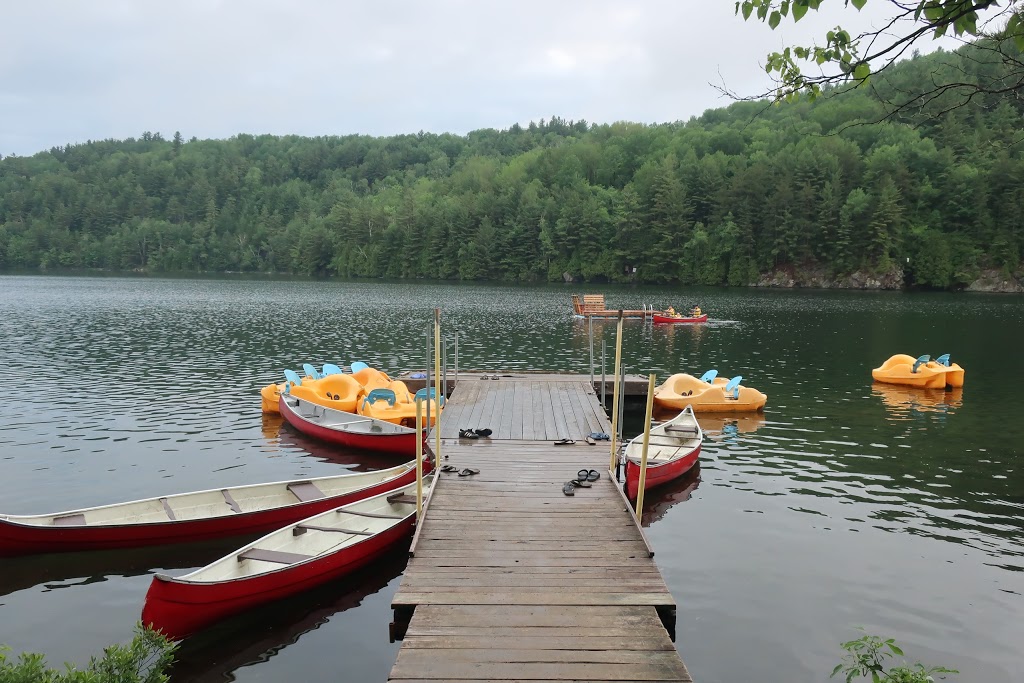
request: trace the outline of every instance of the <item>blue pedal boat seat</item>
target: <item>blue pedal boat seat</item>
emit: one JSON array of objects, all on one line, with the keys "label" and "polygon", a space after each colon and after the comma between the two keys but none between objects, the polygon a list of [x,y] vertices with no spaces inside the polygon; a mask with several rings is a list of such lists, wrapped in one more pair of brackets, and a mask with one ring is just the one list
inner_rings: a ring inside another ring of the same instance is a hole
[{"label": "blue pedal boat seat", "polygon": [[343,374],[341,368],[334,364],[326,363],[323,365],[322,372],[323,376],[326,376],[334,374]]},{"label": "blue pedal boat seat", "polygon": [[[432,387],[429,390],[425,388],[417,391],[414,396],[414,401],[434,399],[436,398],[436,388]],[[444,405],[445,400],[442,395],[440,402],[440,405]]]},{"label": "blue pedal boat seat", "polygon": [[950,360],[950,354],[944,354],[935,359],[935,362],[941,365],[948,367],[951,365]]},{"label": "blue pedal boat seat", "polygon": [[930,360],[930,355],[922,355],[916,360],[912,368],[911,372],[916,373],[921,365],[928,363]]},{"label": "blue pedal boat seat", "polygon": [[739,386],[742,380],[742,376],[734,376],[727,384],[724,389],[725,393],[733,392],[732,399],[739,399]]},{"label": "blue pedal boat seat", "polygon": [[356,373],[360,371],[369,367],[366,363],[359,361],[355,361],[357,362],[352,362],[350,368],[352,373]]},{"label": "blue pedal boat seat", "polygon": [[297,373],[287,368],[284,372],[287,381],[297,386],[301,386],[302,382],[301,378],[299,377]]},{"label": "blue pedal boat seat", "polygon": [[718,372],[715,368],[706,372],[700,377],[700,381],[707,383],[712,383],[717,376]]},{"label": "blue pedal boat seat", "polygon": [[363,406],[370,405],[379,400],[386,400],[390,406],[394,406],[396,401],[396,395],[393,390],[385,388],[377,388],[379,389],[374,389],[364,398]]},{"label": "blue pedal boat seat", "polygon": [[304,363],[302,366],[303,370],[306,374],[314,379],[321,379],[323,376],[316,370],[314,366],[308,363]]}]

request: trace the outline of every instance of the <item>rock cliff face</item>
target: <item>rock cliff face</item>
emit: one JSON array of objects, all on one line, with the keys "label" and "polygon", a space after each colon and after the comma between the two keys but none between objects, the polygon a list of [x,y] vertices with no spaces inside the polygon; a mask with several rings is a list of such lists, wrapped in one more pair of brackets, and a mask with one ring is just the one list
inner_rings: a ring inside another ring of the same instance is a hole
[{"label": "rock cliff face", "polygon": [[753,286],[764,287],[797,288],[795,287],[818,288],[896,290],[904,288],[904,274],[901,268],[896,267],[886,273],[878,274],[871,274],[859,271],[837,278],[820,269],[783,268],[762,275]]},{"label": "rock cliff face", "polygon": [[1018,277],[1006,275],[1003,271],[994,269],[990,270],[983,270],[978,278],[967,287],[967,291],[990,292],[1024,293],[1024,287]]}]

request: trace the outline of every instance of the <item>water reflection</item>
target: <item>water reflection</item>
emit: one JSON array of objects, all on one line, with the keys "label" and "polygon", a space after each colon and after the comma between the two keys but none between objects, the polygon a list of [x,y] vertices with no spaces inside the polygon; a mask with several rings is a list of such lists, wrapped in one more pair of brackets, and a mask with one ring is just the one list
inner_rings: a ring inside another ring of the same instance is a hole
[{"label": "water reflection", "polygon": [[871,387],[872,395],[880,397],[891,420],[904,420],[920,418],[929,413],[944,415],[951,414],[963,404],[963,387],[958,387],[948,390],[915,388],[876,382]]},{"label": "water reflection", "polygon": [[[380,591],[402,574],[406,565],[407,555],[405,550],[388,555],[367,568],[324,586],[232,616],[184,640],[176,653],[176,661],[170,672],[171,683],[210,683],[236,680],[237,670],[247,666],[267,662],[300,639],[303,635],[323,626],[334,616],[359,606],[367,597]],[[301,680],[300,674],[291,680]],[[380,636],[386,640],[386,632]]]},{"label": "water reflection", "polygon": [[664,518],[669,510],[680,503],[688,501],[701,482],[701,466],[699,461],[692,469],[677,479],[645,492],[645,499],[641,519],[642,526],[647,527]]},{"label": "water reflection", "polygon": [[7,558],[0,562],[0,596],[43,585],[47,591],[104,582],[112,578],[138,576],[151,573],[153,567],[184,569],[203,565],[259,537],[249,535],[197,543],[132,549],[35,555]]},{"label": "water reflection", "polygon": [[[763,413],[759,412],[752,413],[698,413],[696,417],[706,437],[726,437],[752,433],[764,426],[767,422]],[[662,422],[672,419],[678,415],[678,411],[660,409],[656,407],[652,416],[654,420]]]}]

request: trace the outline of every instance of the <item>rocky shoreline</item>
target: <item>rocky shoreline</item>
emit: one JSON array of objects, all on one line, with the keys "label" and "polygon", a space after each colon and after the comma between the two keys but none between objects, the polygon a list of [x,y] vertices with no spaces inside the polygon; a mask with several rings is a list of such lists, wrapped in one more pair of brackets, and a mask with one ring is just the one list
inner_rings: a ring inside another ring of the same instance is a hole
[{"label": "rocky shoreline", "polygon": [[[837,278],[822,270],[804,270],[793,268],[782,268],[762,275],[752,286],[771,288],[811,288],[834,289],[883,290],[900,290],[907,289],[902,268],[897,268],[882,274],[870,273],[859,271]],[[982,270],[978,277],[966,287],[965,291],[979,292],[1024,293],[1024,274],[1020,273],[1009,275],[998,269]]]}]

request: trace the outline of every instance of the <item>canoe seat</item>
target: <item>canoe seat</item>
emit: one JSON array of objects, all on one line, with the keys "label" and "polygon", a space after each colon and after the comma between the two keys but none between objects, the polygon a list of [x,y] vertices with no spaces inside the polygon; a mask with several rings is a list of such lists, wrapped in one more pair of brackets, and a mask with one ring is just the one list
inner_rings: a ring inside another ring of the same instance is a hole
[{"label": "canoe seat", "polygon": [[415,496],[401,492],[400,493],[389,495],[386,500],[390,503],[400,503],[415,504],[417,500]]},{"label": "canoe seat", "polygon": [[84,514],[78,513],[77,514],[73,514],[54,517],[53,524],[57,526],[70,526],[85,525],[85,518]]},{"label": "canoe seat", "polygon": [[668,433],[676,433],[692,435],[696,435],[698,432],[697,428],[693,427],[668,426],[663,430]]},{"label": "canoe seat", "polygon": [[293,529],[293,536],[301,535],[308,530],[328,532],[335,532],[356,535],[361,535],[368,536],[373,535],[372,532],[367,531],[343,529],[344,528],[331,527],[308,524],[297,524]]},{"label": "canoe seat", "polygon": [[230,493],[227,489],[223,489],[221,492],[225,500],[225,503],[231,508],[233,512],[237,513],[241,513],[242,511],[239,505],[233,498]]},{"label": "canoe seat", "polygon": [[326,497],[324,493],[313,483],[308,481],[301,482],[292,482],[287,485],[287,489],[301,502],[307,502],[320,499]]},{"label": "canoe seat", "polygon": [[312,555],[269,550],[257,548],[253,548],[240,553],[237,557],[239,562],[246,560],[254,560],[284,564],[292,564],[304,561],[313,557]]},{"label": "canoe seat", "polygon": [[176,517],[173,511],[168,502],[166,497],[161,497],[159,500],[166,514],[171,521],[176,521]]}]

